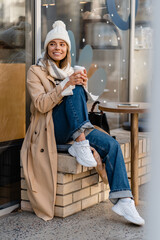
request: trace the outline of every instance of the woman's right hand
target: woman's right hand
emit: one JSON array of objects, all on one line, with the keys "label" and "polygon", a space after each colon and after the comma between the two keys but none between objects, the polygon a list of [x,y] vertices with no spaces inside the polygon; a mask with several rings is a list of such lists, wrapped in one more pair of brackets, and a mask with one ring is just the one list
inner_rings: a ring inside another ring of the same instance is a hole
[{"label": "woman's right hand", "polygon": [[88,81],[87,75],[85,70],[83,73],[80,69],[79,71],[77,71],[70,76],[69,75],[69,80],[64,87],[64,89],[70,86],[70,85],[74,86],[75,85],[81,85],[86,86],[86,82]]}]

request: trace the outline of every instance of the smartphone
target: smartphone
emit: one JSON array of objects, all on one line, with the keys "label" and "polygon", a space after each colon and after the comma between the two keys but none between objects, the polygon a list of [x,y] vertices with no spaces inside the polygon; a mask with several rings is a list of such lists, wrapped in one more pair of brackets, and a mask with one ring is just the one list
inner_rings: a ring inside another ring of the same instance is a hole
[{"label": "smartphone", "polygon": [[132,103],[134,104],[130,103],[124,103],[116,105],[119,107],[132,107],[135,108],[133,107],[138,108],[139,106],[139,104]]}]

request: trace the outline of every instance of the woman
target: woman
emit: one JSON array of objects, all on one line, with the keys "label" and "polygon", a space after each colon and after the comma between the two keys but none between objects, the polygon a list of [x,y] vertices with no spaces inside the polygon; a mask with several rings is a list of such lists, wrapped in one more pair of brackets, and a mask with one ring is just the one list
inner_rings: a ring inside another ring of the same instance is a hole
[{"label": "woman", "polygon": [[[71,155],[76,157],[77,161],[81,164],[88,167],[95,167],[97,163],[94,157],[98,152],[104,163],[106,170],[110,187],[110,193],[109,198],[114,205],[112,209],[118,214],[125,217],[129,221],[138,225],[143,225],[144,221],[139,215],[135,207],[127,176],[123,157],[120,146],[117,141],[105,133],[94,128],[88,119],[87,104],[86,106],[87,97],[84,89],[87,83],[87,77],[86,72],[78,71],[74,72],[70,65],[71,61],[70,53],[71,45],[70,40],[65,25],[62,21],[56,21],[53,25],[53,29],[47,34],[44,45],[45,53],[38,61],[36,65],[31,66],[28,72],[27,81],[28,90],[31,97],[31,122],[24,141],[21,152],[21,157],[28,189],[28,196],[35,212],[38,216],[45,220],[49,220],[53,218],[54,214],[54,206],[56,195],[57,171],[57,155],[56,144],[64,144],[71,140],[75,140],[73,144],[68,150]],[[87,136],[86,129],[90,129],[90,132]],[[91,152],[91,146],[93,153]]]}]

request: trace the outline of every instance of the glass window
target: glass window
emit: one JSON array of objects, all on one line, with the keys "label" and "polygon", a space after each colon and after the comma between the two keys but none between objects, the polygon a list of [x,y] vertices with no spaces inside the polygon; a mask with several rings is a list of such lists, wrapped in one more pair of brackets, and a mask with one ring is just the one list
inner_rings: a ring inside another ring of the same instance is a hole
[{"label": "glass window", "polygon": [[134,52],[133,73],[133,77],[131,85],[131,93],[130,93],[132,101],[136,101],[145,102],[149,101],[150,95],[150,91],[151,87],[149,87],[151,80],[150,82],[152,71],[152,64],[151,60],[152,46],[152,38],[153,32],[151,19],[152,13],[152,0],[139,0],[139,5],[135,23],[135,33]]},{"label": "glass window", "polygon": [[[26,66],[30,65],[32,60],[31,47],[31,24],[29,24],[28,20],[31,15],[29,9],[29,1],[21,0],[0,0],[0,210],[12,206],[16,206],[20,201],[20,149],[25,133],[25,112],[26,106],[25,87]],[[27,11],[27,14],[24,12]]]},{"label": "glass window", "polygon": [[[43,46],[46,34],[52,29],[52,25],[55,20],[60,20],[64,21],[70,34],[72,46],[71,52],[72,60],[72,65],[77,64],[84,65],[88,72],[89,79],[88,90],[94,94],[98,93],[100,101],[118,101],[133,101],[137,102],[140,101],[144,102],[147,101],[148,95],[148,87],[150,76],[151,63],[150,50],[152,46],[151,11],[152,0],[136,0],[135,11],[136,9],[135,27],[131,30],[130,18],[133,13],[132,9],[131,1],[125,0],[115,0],[111,1],[105,0],[87,0],[83,1],[65,0],[51,0],[49,1],[41,0],[41,21],[42,25],[41,40],[41,48],[43,52]],[[119,127],[127,118],[127,116],[123,114],[118,115],[118,114],[107,113],[111,129]],[[131,38],[134,35],[133,45]],[[90,110],[91,104],[88,104]]]},{"label": "glass window", "polygon": [[[42,52],[46,33],[52,29],[52,25],[55,20],[61,20],[65,22],[68,30],[72,31],[73,36],[71,36],[72,42],[72,48],[71,52],[72,58],[72,65],[81,63],[87,68],[89,77],[89,89],[94,94],[99,93],[101,101],[128,101],[128,86],[129,52],[129,30],[122,30],[118,28],[112,19],[111,13],[105,0],[101,0],[73,1],[75,0],[48,1],[42,0],[41,8],[42,16],[41,14],[42,28]],[[115,2],[116,10],[123,21],[127,21],[130,11],[130,1],[126,0],[121,1],[117,0]],[[106,113],[110,122],[111,128],[115,128],[119,126],[119,119],[118,115]],[[83,50],[88,51],[88,55],[83,52]],[[92,48],[84,48],[89,45]],[[89,61],[89,55],[90,57],[90,64]],[[86,61],[86,55],[88,59]]]},{"label": "glass window", "polygon": [[19,139],[24,137],[25,129],[25,1],[19,0],[9,1],[11,0],[7,0],[3,1],[0,1],[0,9],[1,13],[0,22],[0,77],[1,84],[0,93],[0,112],[1,110],[0,119],[1,124],[0,127],[0,142],[12,140]]},{"label": "glass window", "polygon": [[[110,12],[110,8],[106,1],[92,1],[85,3],[81,4],[81,43],[81,47],[84,47],[85,44],[90,44],[93,49],[93,63],[96,68],[103,68],[106,73],[106,85],[103,92],[100,97],[100,100],[105,102],[110,101],[128,101],[128,87],[129,71],[128,73],[129,65],[129,30],[125,30],[120,29],[112,19],[112,18],[115,13]],[[127,21],[128,17],[130,13],[130,2],[125,0],[121,1],[116,0],[115,3],[116,11],[122,19],[123,21]],[[109,121],[110,128],[117,128],[122,121],[118,114],[107,113]]]}]

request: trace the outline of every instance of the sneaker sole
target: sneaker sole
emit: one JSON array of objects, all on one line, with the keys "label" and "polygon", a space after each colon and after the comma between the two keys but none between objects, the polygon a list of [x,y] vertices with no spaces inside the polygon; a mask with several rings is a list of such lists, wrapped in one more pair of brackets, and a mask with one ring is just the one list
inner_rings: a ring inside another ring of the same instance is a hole
[{"label": "sneaker sole", "polygon": [[81,159],[77,157],[76,158],[76,154],[73,148],[72,149],[72,145],[68,150],[68,151],[70,154],[70,156],[71,154],[74,158],[75,156],[77,161],[80,165],[86,166],[84,167],[96,167],[97,165],[97,161],[96,164],[93,166],[93,164],[91,165],[86,164],[82,161],[81,160]]},{"label": "sneaker sole", "polygon": [[137,225],[141,226],[145,224],[145,222],[143,222],[139,223],[135,221],[129,216],[123,215],[124,218],[130,222],[131,222]]},{"label": "sneaker sole", "polygon": [[133,220],[134,219],[129,216],[121,213],[117,208],[113,207],[112,206],[112,210],[117,214],[124,217],[126,220],[137,225],[141,226],[145,224],[145,222],[141,223],[139,223]]}]

